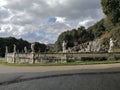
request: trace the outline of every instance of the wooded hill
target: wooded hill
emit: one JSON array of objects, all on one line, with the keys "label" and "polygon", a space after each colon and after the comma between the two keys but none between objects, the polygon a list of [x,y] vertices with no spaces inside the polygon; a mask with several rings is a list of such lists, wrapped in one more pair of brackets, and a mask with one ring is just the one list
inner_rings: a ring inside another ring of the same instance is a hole
[{"label": "wooded hill", "polygon": [[120,0],[101,0],[102,7],[103,9],[104,14],[105,12],[106,18],[103,19],[98,22],[94,25],[88,28],[89,29],[85,29],[85,27],[81,26],[80,28],[76,29],[69,30],[60,34],[60,37],[59,35],[58,39],[55,44],[55,51],[59,51],[62,50],[61,43],[62,45],[63,40],[67,41],[68,47],[72,47],[74,46],[74,42],[78,42],[78,44],[83,43],[89,41],[91,41],[97,38],[101,38],[102,40],[102,44],[107,45],[109,44],[109,38],[111,38],[111,37],[115,40],[117,40],[116,45],[116,47],[120,47]]},{"label": "wooded hill", "polygon": [[[31,43],[25,40],[21,39],[17,39],[13,37],[8,37],[6,38],[0,38],[0,56],[4,57],[5,53],[5,47],[7,46],[8,47],[8,51],[11,52],[13,52],[13,45],[15,44],[17,48],[17,52],[23,53],[24,51],[24,47],[27,47],[28,52],[32,51],[31,50]],[[35,42],[35,52],[42,52],[46,51],[47,47],[45,44],[41,44],[37,42]]]}]

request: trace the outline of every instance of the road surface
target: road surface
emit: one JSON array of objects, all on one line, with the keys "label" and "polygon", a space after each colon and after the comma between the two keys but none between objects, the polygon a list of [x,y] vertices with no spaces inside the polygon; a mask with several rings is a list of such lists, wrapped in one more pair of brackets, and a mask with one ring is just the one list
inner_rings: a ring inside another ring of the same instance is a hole
[{"label": "road surface", "polygon": [[68,66],[51,66],[29,67],[17,67],[5,66],[1,65],[0,68],[0,90],[120,90],[120,65],[119,63],[117,64],[111,64],[93,65],[86,65]]}]

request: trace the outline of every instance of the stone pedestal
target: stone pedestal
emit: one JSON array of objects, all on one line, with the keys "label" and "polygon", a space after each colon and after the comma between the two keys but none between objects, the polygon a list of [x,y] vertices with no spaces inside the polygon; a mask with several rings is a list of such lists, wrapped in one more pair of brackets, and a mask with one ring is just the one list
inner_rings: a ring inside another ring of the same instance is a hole
[{"label": "stone pedestal", "polygon": [[6,46],[5,54],[5,58],[4,63],[7,63],[8,61],[8,47]]},{"label": "stone pedestal", "polygon": [[61,62],[62,62],[67,60],[67,55],[65,54],[64,53],[61,57]]},{"label": "stone pedestal", "polygon": [[111,60],[115,60],[115,55],[114,57],[113,53],[108,53],[108,58],[106,59]]},{"label": "stone pedestal", "polygon": [[35,52],[31,52],[31,54],[30,58],[31,58],[29,63],[32,64],[36,63],[35,62]]},{"label": "stone pedestal", "polygon": [[5,58],[4,63],[7,63],[8,61],[8,57],[6,52],[5,54]]},{"label": "stone pedestal", "polygon": [[14,52],[13,55],[13,62],[11,63],[16,63],[16,52]]}]

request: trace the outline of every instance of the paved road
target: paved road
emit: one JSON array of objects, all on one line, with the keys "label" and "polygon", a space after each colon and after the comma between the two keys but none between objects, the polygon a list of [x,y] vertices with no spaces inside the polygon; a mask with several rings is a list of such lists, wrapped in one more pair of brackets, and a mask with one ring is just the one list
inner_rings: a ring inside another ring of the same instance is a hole
[{"label": "paved road", "polygon": [[120,68],[120,63],[115,63],[117,64],[106,64],[92,65],[79,65],[73,66],[75,65],[71,66],[31,66],[33,67],[25,66],[20,66],[22,67],[16,66],[8,66],[0,65],[0,73],[17,73],[30,72],[30,73],[33,72],[43,72],[52,71],[56,71],[71,70],[79,70],[92,69],[92,70],[97,69],[103,69],[116,68]]},{"label": "paved road", "polygon": [[[55,67],[57,66],[51,67],[16,67],[4,66],[0,66],[0,73],[1,71],[0,78],[0,90],[120,90],[120,64],[105,64],[101,65],[94,65],[70,66],[65,66]],[[29,71],[30,70],[32,71]]]}]

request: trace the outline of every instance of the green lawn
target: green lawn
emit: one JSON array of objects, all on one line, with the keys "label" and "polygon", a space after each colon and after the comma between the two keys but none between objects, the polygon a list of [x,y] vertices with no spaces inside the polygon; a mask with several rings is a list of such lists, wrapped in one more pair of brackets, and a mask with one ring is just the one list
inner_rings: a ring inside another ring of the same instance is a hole
[{"label": "green lawn", "polygon": [[[66,62],[52,63],[46,63],[42,64],[44,63],[34,64],[7,64],[3,63],[4,65],[15,66],[63,66],[76,65],[88,65],[101,64],[109,64],[116,63],[120,63],[120,60],[107,60],[105,61],[81,61],[68,63]],[[1,63],[2,65],[2,62]]]},{"label": "green lawn", "polygon": [[4,61],[0,60],[0,64],[4,63],[2,62]]}]

